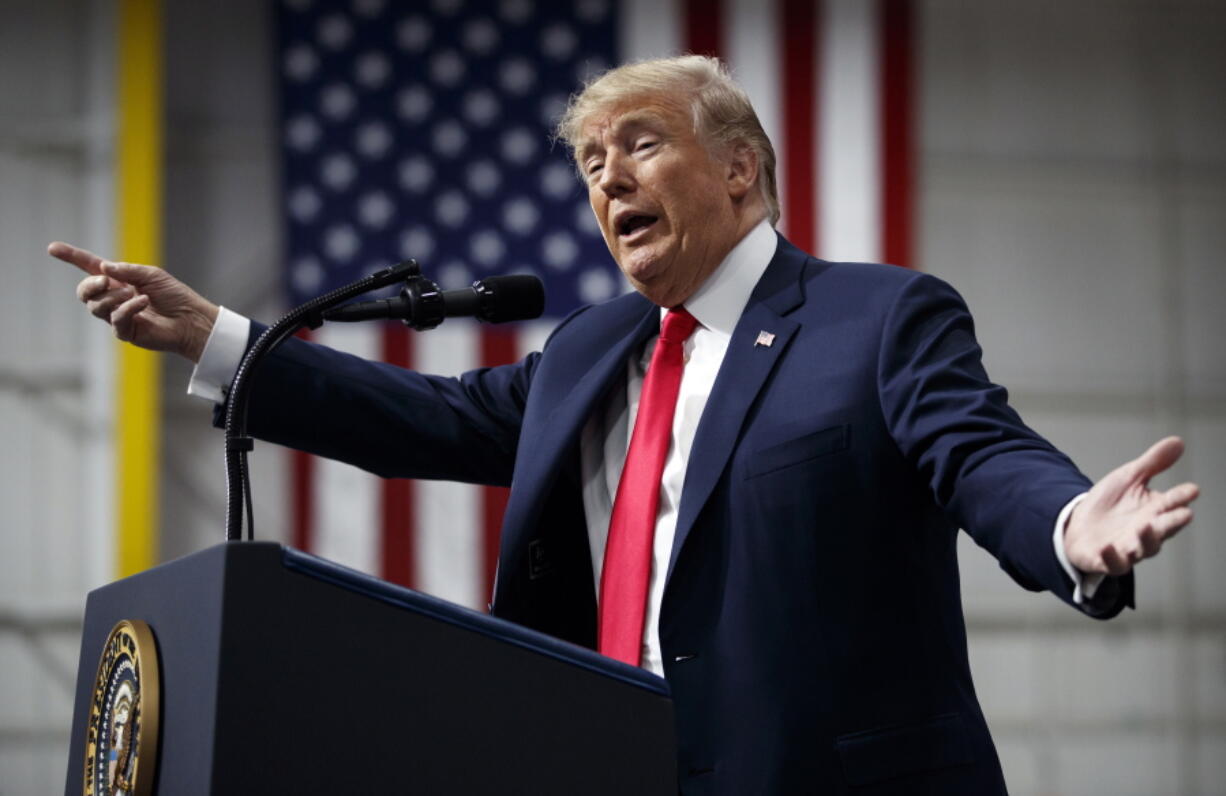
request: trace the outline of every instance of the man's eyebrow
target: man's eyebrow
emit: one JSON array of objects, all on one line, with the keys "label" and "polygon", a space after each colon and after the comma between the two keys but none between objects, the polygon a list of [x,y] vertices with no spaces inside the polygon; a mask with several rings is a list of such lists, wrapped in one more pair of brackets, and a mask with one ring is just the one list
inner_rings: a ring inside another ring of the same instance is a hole
[{"label": "man's eyebrow", "polygon": [[[641,109],[628,112],[618,117],[611,125],[612,132],[616,135],[624,132],[627,128],[646,127],[657,127],[662,123],[663,119],[659,113],[648,109]],[[577,162],[582,162],[595,152],[604,148],[590,139],[579,143],[575,152]]]},{"label": "man's eyebrow", "polygon": [[576,162],[581,163],[599,148],[593,141],[589,140],[578,143],[575,152],[575,158]]}]

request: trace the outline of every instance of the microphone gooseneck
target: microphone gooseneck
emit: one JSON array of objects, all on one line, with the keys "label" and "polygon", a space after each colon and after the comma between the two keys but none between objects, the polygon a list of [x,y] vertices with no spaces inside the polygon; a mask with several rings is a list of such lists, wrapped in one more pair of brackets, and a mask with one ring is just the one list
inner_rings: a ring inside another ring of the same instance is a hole
[{"label": "microphone gooseneck", "polygon": [[247,407],[250,394],[251,377],[265,356],[304,326],[315,328],[322,324],[322,316],[329,308],[367,292],[404,281],[414,282],[420,279],[420,269],[415,261],[410,260],[382,270],[310,300],[292,310],[263,332],[245,353],[232,381],[225,407],[225,451],[227,500],[226,521],[226,540],[240,541],[246,512],[248,540],[254,537],[254,521],[247,453],[253,449],[253,439],[247,435]]},{"label": "microphone gooseneck", "polygon": [[[247,350],[232,381],[225,409],[225,449],[227,504],[226,517],[226,540],[241,541],[245,516],[248,540],[254,537],[254,521],[247,453],[253,449],[253,439],[247,433],[247,411],[252,374],[266,355],[303,327],[318,328],[325,320],[354,321],[384,318],[402,319],[406,325],[419,330],[434,328],[446,317],[473,316],[490,323],[538,318],[544,309],[544,291],[540,280],[533,276],[517,275],[492,277],[461,290],[441,291],[435,283],[421,276],[417,262],[410,260],[380,271],[310,300],[292,310],[263,332]],[[399,283],[405,284],[398,298],[339,305],[369,291]]]}]

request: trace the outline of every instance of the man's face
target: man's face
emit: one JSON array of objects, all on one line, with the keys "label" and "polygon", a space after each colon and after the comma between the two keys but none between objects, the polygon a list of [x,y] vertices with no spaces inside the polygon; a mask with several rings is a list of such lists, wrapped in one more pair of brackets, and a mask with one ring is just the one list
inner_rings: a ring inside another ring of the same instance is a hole
[{"label": "man's face", "polygon": [[740,237],[729,191],[729,166],[710,153],[696,134],[689,109],[671,97],[665,96],[625,103],[595,115],[584,124],[576,152],[579,168],[586,181],[592,207],[610,252],[633,287],[658,305],[669,307],[683,303],[719,264]]}]

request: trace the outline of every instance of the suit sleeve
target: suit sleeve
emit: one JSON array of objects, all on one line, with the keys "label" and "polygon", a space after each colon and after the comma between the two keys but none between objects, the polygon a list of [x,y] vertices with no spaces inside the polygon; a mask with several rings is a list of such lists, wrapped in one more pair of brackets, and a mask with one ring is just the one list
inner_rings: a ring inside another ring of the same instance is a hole
[{"label": "suit sleeve", "polygon": [[[249,431],[258,438],[349,463],[384,477],[410,477],[509,486],[527,394],[539,354],[532,354],[516,364],[472,370],[457,378],[430,376],[384,363],[375,362],[292,338],[268,357],[253,378],[248,419]],[[265,328],[253,323],[248,346]],[[218,425],[224,419],[224,407],[218,407],[214,420]]]},{"label": "suit sleeve", "polygon": [[[1073,585],[1056,558],[1051,533],[1062,506],[1092,485],[1071,460],[1023,423],[1019,415],[1008,405],[1006,389],[988,380],[969,311],[960,296],[946,283],[925,274],[906,281],[886,315],[879,359],[878,383],[885,420],[898,447],[928,486],[939,507],[997,559],[1001,567],[1017,582],[1029,590],[1049,589],[1073,605]],[[1074,607],[1104,619],[1133,604],[1133,575],[1107,580],[1091,604]]]}]

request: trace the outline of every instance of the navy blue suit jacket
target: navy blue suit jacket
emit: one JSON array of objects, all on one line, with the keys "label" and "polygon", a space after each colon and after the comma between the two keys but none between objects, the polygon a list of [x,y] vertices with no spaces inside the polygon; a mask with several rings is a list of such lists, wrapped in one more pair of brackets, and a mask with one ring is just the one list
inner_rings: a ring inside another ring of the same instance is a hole
[{"label": "navy blue suit jacket", "polygon": [[[965,528],[1023,588],[1050,590],[1071,604],[1072,586],[1054,555],[1051,533],[1060,508],[1090,483],[1066,457],[1024,425],[982,367],[970,315],[955,290],[932,276],[887,266],[826,263],[781,242],[737,325],[696,435],[688,467],[660,619],[662,652],[676,707],[682,793],[973,794],[1005,793],[1000,768],[969,672],[955,545],[957,528]],[[579,436],[586,419],[624,385],[625,364],[658,329],[658,309],[636,293],[578,311],[563,322],[540,352],[514,365],[470,372],[458,379],[433,378],[294,341],[272,357],[255,386],[250,423],[261,437],[356,464],[379,474],[509,485],[493,613],[583,645],[595,644],[595,600],[579,479]],[[1111,617],[1132,600],[1132,577],[1109,581],[1094,611]],[[773,345],[754,345],[761,330],[774,334]]]}]

